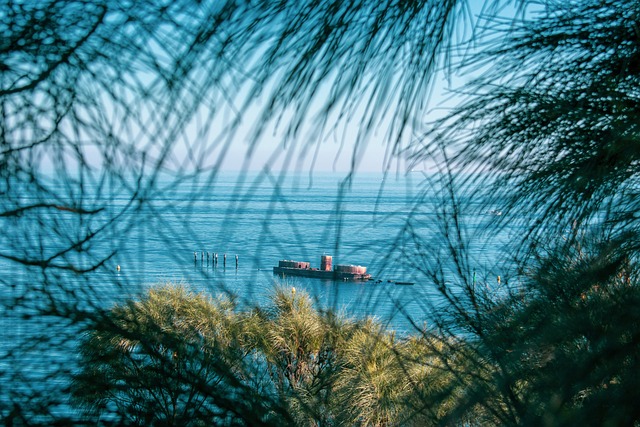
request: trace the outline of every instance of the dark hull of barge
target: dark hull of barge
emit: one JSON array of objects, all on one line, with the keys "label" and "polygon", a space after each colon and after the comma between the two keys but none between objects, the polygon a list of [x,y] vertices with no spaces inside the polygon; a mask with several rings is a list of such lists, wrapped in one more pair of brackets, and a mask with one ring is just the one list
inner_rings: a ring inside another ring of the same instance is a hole
[{"label": "dark hull of barge", "polygon": [[280,260],[277,266],[273,268],[274,274],[282,276],[294,276],[337,281],[365,281],[370,279],[371,275],[366,272],[366,267],[353,265],[337,265],[332,269],[332,256],[328,255],[322,255],[320,265],[320,269],[311,267],[309,262],[305,262],[290,260]]},{"label": "dark hull of barge", "polygon": [[315,269],[306,269],[283,267],[273,267],[274,274],[281,276],[294,276],[339,281],[366,281],[370,279],[371,275],[366,273],[364,274],[347,272],[333,271],[327,271]]}]

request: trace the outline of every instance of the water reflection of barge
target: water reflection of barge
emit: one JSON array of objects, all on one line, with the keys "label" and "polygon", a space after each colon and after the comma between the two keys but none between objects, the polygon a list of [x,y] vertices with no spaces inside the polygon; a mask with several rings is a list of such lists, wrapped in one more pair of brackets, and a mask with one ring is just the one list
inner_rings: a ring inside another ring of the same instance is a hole
[{"label": "water reflection of barge", "polygon": [[273,268],[274,274],[288,276],[296,276],[329,280],[369,280],[372,276],[366,272],[366,267],[353,265],[336,265],[332,270],[332,257],[327,255],[322,255],[320,269],[314,268],[310,268],[310,263],[290,260],[280,260],[278,266]]}]

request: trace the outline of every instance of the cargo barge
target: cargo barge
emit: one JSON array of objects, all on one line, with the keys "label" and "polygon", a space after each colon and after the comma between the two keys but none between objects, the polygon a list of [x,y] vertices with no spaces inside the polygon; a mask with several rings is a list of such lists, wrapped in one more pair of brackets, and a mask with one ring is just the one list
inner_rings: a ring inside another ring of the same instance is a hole
[{"label": "cargo barge", "polygon": [[332,256],[324,255],[321,258],[320,268],[311,268],[309,262],[304,262],[289,260],[280,260],[278,266],[273,268],[274,274],[284,276],[295,276],[311,278],[315,278],[329,280],[339,280],[343,281],[347,280],[362,281],[370,280],[371,275],[366,272],[367,268],[363,266],[355,265],[336,265],[332,270]]}]

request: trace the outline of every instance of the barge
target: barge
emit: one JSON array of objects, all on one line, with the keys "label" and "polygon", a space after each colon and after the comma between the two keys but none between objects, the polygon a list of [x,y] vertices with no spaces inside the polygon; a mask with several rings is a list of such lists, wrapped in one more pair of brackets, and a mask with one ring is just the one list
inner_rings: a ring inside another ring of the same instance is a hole
[{"label": "barge", "polygon": [[367,268],[363,266],[355,265],[336,265],[332,270],[332,256],[324,255],[321,258],[320,268],[311,268],[309,262],[304,262],[289,260],[280,260],[277,267],[273,267],[273,273],[277,275],[286,276],[295,276],[311,278],[315,278],[329,280],[339,280],[343,281],[347,280],[362,281],[370,280],[371,275],[366,272]]}]

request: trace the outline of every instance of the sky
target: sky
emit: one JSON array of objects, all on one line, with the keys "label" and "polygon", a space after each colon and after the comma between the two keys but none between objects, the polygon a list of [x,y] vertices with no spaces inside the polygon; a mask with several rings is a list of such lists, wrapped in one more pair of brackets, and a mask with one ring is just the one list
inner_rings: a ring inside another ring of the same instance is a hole
[{"label": "sky", "polygon": [[[180,169],[217,168],[230,171],[253,170],[329,171],[348,172],[353,169],[363,172],[403,172],[411,168],[415,170],[428,170],[434,168],[434,164],[424,163],[415,165],[408,162],[404,153],[392,153],[393,144],[389,130],[393,111],[383,111],[376,126],[360,141],[365,106],[360,106],[351,117],[338,117],[336,112],[328,117],[324,128],[320,129],[314,125],[323,101],[328,97],[330,83],[325,85],[325,93],[320,89],[300,129],[292,136],[287,134],[288,111],[281,117],[273,117],[257,139],[253,133],[257,124],[262,122],[261,112],[268,100],[269,87],[265,88],[262,98],[251,99],[252,106],[243,111],[239,125],[234,133],[225,132],[236,116],[248,93],[246,88],[235,94],[233,99],[213,95],[208,104],[201,105],[189,124],[179,123],[178,127],[184,126],[184,130],[168,141],[173,144],[171,155],[165,165],[169,168]],[[451,83],[455,88],[468,79],[460,76],[445,76],[442,70],[435,76],[433,91],[424,110],[424,117],[415,117],[412,124],[407,127],[400,143],[404,147],[420,137],[426,123],[446,115],[442,105],[452,106],[457,102],[448,92]],[[166,142],[150,140],[135,142],[139,146],[149,145],[148,155],[160,157]],[[482,0],[469,0],[472,10],[478,13]],[[126,110],[120,119],[114,113],[110,119],[115,123],[128,120]],[[131,132],[122,139],[135,139],[136,132]],[[177,127],[171,123],[160,123],[167,128]],[[146,138],[156,138],[156,133],[150,132]],[[148,109],[150,115],[155,113],[152,104]],[[389,102],[390,107],[396,106],[395,102]],[[364,96],[360,93],[352,96]]]},{"label": "sky", "polygon": [[[318,114],[312,110],[295,136],[286,135],[288,116],[272,119],[257,139],[254,135],[255,126],[261,119],[261,113],[265,99],[256,99],[253,105],[242,114],[240,123],[235,133],[219,138],[215,131],[228,128],[241,101],[227,112],[214,116],[214,123],[205,123],[211,129],[204,137],[202,131],[208,112],[206,108],[200,113],[202,117],[195,120],[188,126],[185,139],[178,142],[175,155],[182,158],[188,150],[187,146],[198,147],[196,157],[208,165],[219,164],[220,169],[226,171],[237,171],[244,170],[259,171],[267,168],[272,171],[297,171],[348,172],[355,168],[355,172],[403,172],[409,169],[409,163],[403,154],[393,155],[389,136],[390,114],[383,115],[381,121],[361,143],[356,146],[363,119],[357,115],[348,120],[336,118],[336,113],[329,117],[325,128],[321,133],[314,125]],[[448,98],[447,90],[449,82],[441,73],[436,78],[433,93],[425,117],[417,119],[418,124],[444,115],[444,110],[440,108],[442,101]],[[408,127],[402,142],[405,146],[423,130]],[[321,93],[316,100],[314,108],[319,108],[325,95]],[[413,165],[413,169],[423,170],[433,166],[428,164]]]},{"label": "sky", "polygon": [[[394,155],[391,151],[392,141],[389,130],[390,118],[396,111],[383,111],[379,117],[380,121],[360,144],[356,146],[362,127],[365,106],[361,105],[353,117],[339,117],[335,114],[328,118],[326,127],[321,131],[314,127],[315,114],[329,94],[330,80],[316,95],[310,113],[306,115],[304,124],[294,136],[287,135],[287,121],[291,112],[285,112],[283,118],[275,117],[257,139],[253,139],[252,131],[262,119],[260,113],[266,102],[271,88],[266,87],[259,98],[252,99],[253,106],[243,112],[241,124],[230,139],[223,137],[219,139],[221,129],[226,129],[243,102],[242,98],[247,96],[246,88],[235,94],[234,99],[221,101],[235,103],[225,111],[216,113],[213,124],[207,122],[208,113],[203,111],[200,118],[188,126],[185,141],[177,142],[176,156],[195,153],[196,157],[206,156],[204,164],[217,164],[222,170],[261,170],[267,167],[273,170],[289,170],[350,171],[354,165],[357,171],[380,172],[387,170],[405,170],[410,166],[402,154]],[[401,143],[405,147],[424,131],[423,124],[445,115],[440,103],[448,98],[447,90],[452,76],[445,76],[442,71],[435,77],[433,92],[428,105],[423,109],[425,117],[413,117],[414,127],[407,127]],[[472,13],[479,13],[484,0],[468,0]],[[348,96],[367,98],[366,93],[356,92]],[[390,98],[400,96],[393,93],[395,87],[392,83]],[[416,168],[429,168],[431,165],[412,165]],[[212,127],[208,133],[200,131],[206,126]],[[397,104],[389,101],[388,108],[393,109]],[[462,80],[454,78],[456,84]],[[199,144],[199,149],[192,148]]]},{"label": "sky", "polygon": [[[260,110],[266,99],[256,99],[253,107],[244,114],[238,133],[235,135],[224,160],[221,164],[222,170],[261,170],[267,167],[272,170],[308,170],[349,172],[355,165],[356,171],[371,172],[419,170],[431,170],[435,167],[432,163],[410,164],[405,155],[391,153],[391,140],[388,132],[393,111],[385,111],[379,123],[363,142],[356,149],[356,145],[363,121],[357,114],[349,119],[339,118],[334,115],[328,118],[327,128],[321,133],[312,125],[315,117],[313,112],[307,116],[305,124],[295,137],[289,137],[285,135],[287,116],[276,126],[273,122],[258,139],[254,140],[251,135],[251,130],[260,119]],[[458,88],[472,78],[468,75],[445,75],[445,71],[440,70],[434,79],[432,93],[424,110],[424,117],[415,117],[415,127],[407,127],[401,143],[404,148],[421,135],[425,128],[426,124],[446,115],[446,109],[455,106],[461,98],[453,96],[450,90]],[[480,13],[485,0],[469,0],[470,14],[476,19]],[[317,108],[328,95],[320,90],[315,102]],[[501,12],[512,17],[515,9],[508,7]],[[247,160],[248,149],[255,143],[249,162]],[[222,123],[216,128],[225,128]]]}]

